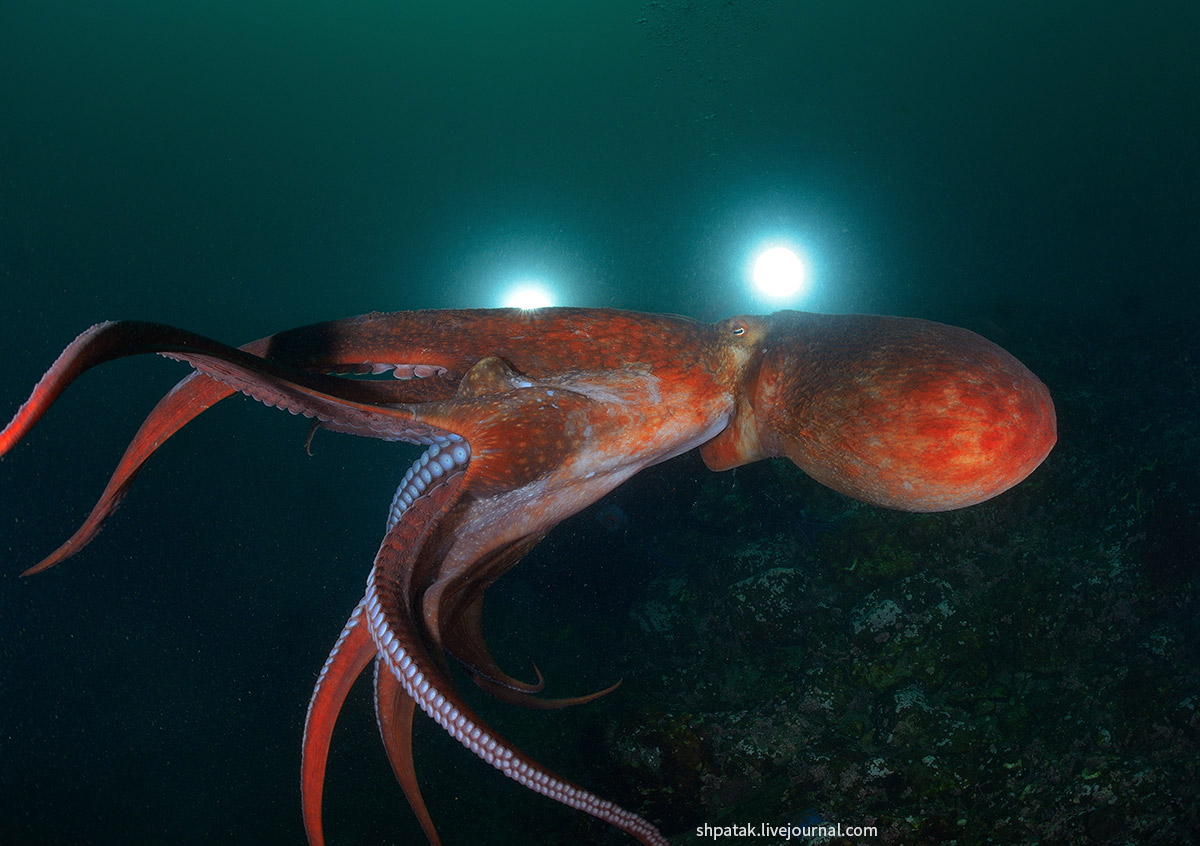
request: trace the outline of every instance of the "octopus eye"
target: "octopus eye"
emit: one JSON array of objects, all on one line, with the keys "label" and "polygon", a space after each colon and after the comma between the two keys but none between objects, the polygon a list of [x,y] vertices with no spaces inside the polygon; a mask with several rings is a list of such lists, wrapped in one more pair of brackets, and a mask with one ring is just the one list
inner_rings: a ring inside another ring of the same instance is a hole
[{"label": "octopus eye", "polygon": [[746,334],[748,330],[747,326],[744,322],[739,320],[732,323],[731,328],[732,334],[737,338]]}]

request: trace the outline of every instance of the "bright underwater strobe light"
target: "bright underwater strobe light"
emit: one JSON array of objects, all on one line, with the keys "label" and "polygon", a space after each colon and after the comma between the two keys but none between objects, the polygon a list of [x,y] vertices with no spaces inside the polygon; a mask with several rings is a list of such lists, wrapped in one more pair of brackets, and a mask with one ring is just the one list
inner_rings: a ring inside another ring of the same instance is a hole
[{"label": "bright underwater strobe light", "polygon": [[753,267],[753,280],[759,292],[766,297],[773,299],[784,299],[795,298],[805,293],[809,279],[809,270],[807,264],[791,249],[782,245],[763,250],[755,260]]},{"label": "bright underwater strobe light", "polygon": [[554,300],[551,294],[542,284],[535,282],[523,282],[515,285],[505,293],[502,303],[504,307],[512,307],[524,309],[535,309],[549,307],[554,305]]}]

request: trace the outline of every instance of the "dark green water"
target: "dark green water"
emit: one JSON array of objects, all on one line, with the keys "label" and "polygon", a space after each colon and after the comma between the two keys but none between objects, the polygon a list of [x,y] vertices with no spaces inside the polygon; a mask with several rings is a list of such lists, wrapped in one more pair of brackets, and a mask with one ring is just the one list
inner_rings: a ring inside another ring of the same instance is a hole
[{"label": "dark green water", "polygon": [[[1173,704],[1196,697],[1196,555],[1185,533],[1200,500],[1186,481],[1197,450],[1197,285],[1200,281],[1199,13],[1194,3],[773,3],[53,2],[0,4],[0,356],[0,418],[7,419],[61,348],[90,323],[117,317],[165,321],[236,344],[291,326],[373,310],[492,306],[511,281],[534,276],[557,288],[562,304],[679,312],[708,320],[763,308],[746,287],[746,261],[763,238],[787,238],[810,254],[815,289],[800,309],[897,313],[958,322],[997,340],[1041,373],[1058,400],[1062,434],[1043,487],[1017,491],[989,551],[1058,530],[1062,547],[1044,571],[1112,574],[1114,548],[1129,578],[1103,596],[1182,602],[1172,614],[1123,616],[1110,650],[1115,669],[1140,665]],[[84,554],[36,580],[15,576],[64,539],[86,512],[142,416],[184,370],[163,360],[116,362],[79,382],[0,471],[0,843],[301,843],[297,769],[302,719],[315,674],[359,595],[407,450],[320,433],[313,459],[306,458],[304,423],[239,400],[211,412],[158,454],[109,528]],[[665,713],[739,711],[780,699],[770,685],[746,684],[747,700],[679,704],[655,692],[657,646],[631,622],[659,584],[705,559],[684,543],[695,522],[709,526],[708,547],[731,548],[790,528],[793,513],[722,525],[727,497],[754,497],[755,475],[728,491],[692,459],[621,495],[629,527],[609,534],[584,513],[499,586],[488,625],[514,669],[534,657],[566,696],[626,679],[621,690],[586,714],[487,712],[551,765],[652,816],[681,844],[716,810],[781,823],[816,805],[850,823],[897,813],[904,785],[858,815],[812,773],[781,761],[736,775],[714,739],[678,767],[711,767],[720,789],[671,794],[679,773],[651,785],[619,757],[592,754]],[[422,721],[417,766],[446,844],[628,842],[497,777]],[[419,843],[419,833],[381,753],[364,688],[350,703],[334,742],[327,807],[329,843]],[[1128,800],[1118,821],[1060,823],[1046,798],[1013,837],[1119,842],[1162,808],[1161,842],[1186,842],[1195,820],[1197,720],[1172,717],[1159,749],[1150,738],[1125,757],[1156,772],[1164,792]],[[1132,795],[1084,755],[1062,777]],[[1129,738],[1160,715],[1118,711],[1107,732]],[[1178,652],[1140,654],[1138,635],[1166,631]],[[963,556],[993,576],[1005,565],[976,549]],[[717,662],[694,640],[694,679]],[[729,586],[695,576],[697,595],[723,595]],[[1085,476],[1096,502],[1072,510]],[[730,647],[730,656],[766,653],[752,641]],[[1111,449],[1111,473],[1084,461]],[[801,543],[810,569],[830,564]],[[852,604],[878,585],[850,585]],[[665,501],[690,517],[655,515]],[[947,522],[925,551],[955,534]]]}]

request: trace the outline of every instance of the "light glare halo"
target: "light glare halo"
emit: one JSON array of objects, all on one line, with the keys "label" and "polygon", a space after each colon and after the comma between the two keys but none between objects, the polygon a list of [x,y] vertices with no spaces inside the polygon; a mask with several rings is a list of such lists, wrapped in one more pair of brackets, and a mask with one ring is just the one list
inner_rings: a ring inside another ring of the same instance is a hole
[{"label": "light glare halo", "polygon": [[555,301],[547,289],[539,283],[533,282],[524,282],[513,286],[505,295],[503,299],[503,306],[531,310],[553,306]]},{"label": "light glare halo", "polygon": [[792,248],[777,246],[764,250],[755,260],[753,270],[753,279],[758,290],[767,297],[778,299],[795,297],[802,291],[808,280],[808,267]]}]

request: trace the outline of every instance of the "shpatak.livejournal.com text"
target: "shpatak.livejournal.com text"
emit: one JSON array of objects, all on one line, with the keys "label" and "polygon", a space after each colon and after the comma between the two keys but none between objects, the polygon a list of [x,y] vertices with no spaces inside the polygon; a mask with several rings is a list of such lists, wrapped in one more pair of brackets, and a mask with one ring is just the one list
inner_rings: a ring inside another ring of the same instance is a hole
[{"label": "shpatak.livejournal.com text", "polygon": [[771,838],[782,841],[788,841],[794,839],[809,839],[819,837],[875,837],[879,833],[876,826],[849,826],[838,823],[823,822],[819,824],[790,824],[776,825],[767,823],[730,825],[715,825],[705,824],[696,828],[696,837],[716,840],[725,837],[736,837],[740,838],[755,837]]}]

